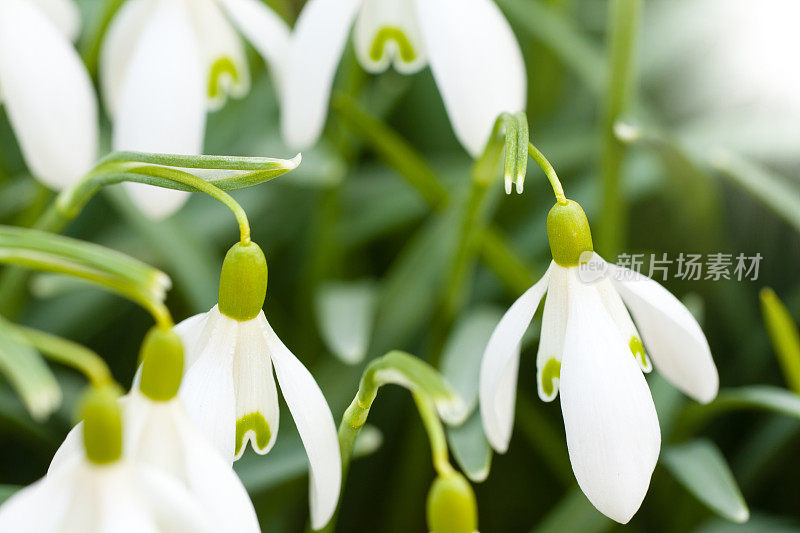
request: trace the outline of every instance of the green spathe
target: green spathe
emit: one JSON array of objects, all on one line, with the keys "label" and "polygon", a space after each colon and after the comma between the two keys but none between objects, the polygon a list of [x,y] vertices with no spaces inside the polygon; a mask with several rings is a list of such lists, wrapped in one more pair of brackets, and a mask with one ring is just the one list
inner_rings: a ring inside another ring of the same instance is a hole
[{"label": "green spathe", "polygon": [[264,304],[266,293],[268,274],[266,259],[263,252],[259,246],[252,242],[239,242],[229,249],[224,260],[220,280],[218,306],[219,311],[227,317],[240,321],[250,320],[258,316]]},{"label": "green spathe", "polygon": [[170,328],[165,328],[156,326],[149,331],[145,338],[140,351],[140,359],[142,363],[142,373],[139,387],[141,392],[150,399],[156,401],[169,401],[175,397],[181,384],[184,362],[183,346],[177,333]]},{"label": "green spathe", "polygon": [[112,463],[118,460],[122,454],[122,425],[121,412],[118,402],[120,394],[119,388],[111,383],[99,386],[92,386],[84,395],[81,401],[79,413],[83,423],[83,440],[87,458],[93,463],[100,465]]},{"label": "green spathe", "polygon": [[433,533],[473,533],[478,530],[477,506],[474,493],[469,483],[461,474],[455,472],[439,476],[434,482],[429,492],[427,502],[427,511],[428,529]]},{"label": "green spathe", "polygon": [[547,232],[553,258],[556,263],[564,267],[571,267],[579,265],[581,261],[581,255],[586,252],[593,252],[593,246],[591,232],[587,218],[582,208],[577,202],[570,200],[556,203],[550,211],[547,218]]}]

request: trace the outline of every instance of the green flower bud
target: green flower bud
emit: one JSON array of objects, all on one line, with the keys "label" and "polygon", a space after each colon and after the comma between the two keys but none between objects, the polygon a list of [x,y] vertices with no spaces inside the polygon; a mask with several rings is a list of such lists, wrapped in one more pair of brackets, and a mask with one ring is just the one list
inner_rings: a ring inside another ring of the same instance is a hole
[{"label": "green flower bud", "polygon": [[118,401],[121,392],[118,386],[111,384],[89,387],[82,399],[79,411],[83,424],[83,441],[87,457],[91,462],[99,465],[113,463],[121,457],[122,451],[122,425],[121,412]]},{"label": "green flower bud", "polygon": [[219,311],[227,317],[240,321],[246,321],[255,318],[261,310],[265,300],[268,275],[267,263],[263,252],[259,246],[252,242],[243,243],[239,242],[229,249],[224,260],[220,280],[218,306]]},{"label": "green flower bud", "polygon": [[564,267],[570,267],[579,265],[581,261],[581,254],[593,251],[593,244],[590,229],[587,218],[581,206],[576,201],[568,200],[564,203],[556,203],[550,211],[547,218],[547,232],[553,258],[556,263]]},{"label": "green flower bud", "polygon": [[460,473],[455,473],[444,475],[440,475],[434,482],[429,492],[427,502],[427,518],[429,531],[433,533],[474,533],[478,528],[477,505],[475,496],[469,483]]},{"label": "green flower bud", "polygon": [[146,396],[155,401],[168,401],[175,397],[181,384],[184,362],[183,347],[179,336],[171,329],[156,326],[151,329],[146,336],[140,350],[140,359],[142,363],[141,378],[139,389]]}]

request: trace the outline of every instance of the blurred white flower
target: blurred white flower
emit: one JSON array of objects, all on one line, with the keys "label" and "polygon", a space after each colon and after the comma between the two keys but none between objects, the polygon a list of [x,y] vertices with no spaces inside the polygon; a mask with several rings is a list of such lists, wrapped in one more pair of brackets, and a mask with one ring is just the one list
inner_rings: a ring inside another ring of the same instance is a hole
[{"label": "blurred white flower", "polygon": [[324,126],[333,79],[353,26],[353,38],[357,57],[364,69],[374,73],[382,72],[392,65],[399,73],[410,74],[430,65],[457,138],[472,156],[481,154],[496,118],[503,112],[515,112],[524,109],[526,98],[526,74],[523,59],[516,39],[507,21],[492,0],[310,0],[298,18],[285,68],[282,110],[282,127],[285,140],[292,148],[304,149],[316,143]]},{"label": "blurred white flower", "polygon": [[276,384],[272,372],[273,363],[281,389],[306,450],[310,466],[310,506],[312,527],[319,529],[330,519],[337,505],[341,481],[341,461],[336,428],[328,405],[319,387],[310,373],[279,339],[268,323],[262,310],[254,319],[241,321],[225,316],[216,306],[208,312],[191,317],[176,326],[185,348],[186,369],[180,393],[190,416],[204,434],[208,436],[225,459],[230,462],[242,456],[248,441],[256,452],[266,454],[273,446],[278,432],[279,410]]},{"label": "blurred white flower", "polygon": [[800,18],[800,3],[795,0],[763,0],[755,3],[748,0],[661,0],[650,5],[646,11],[642,54],[645,80],[657,93],[662,92],[668,115],[677,122],[676,127],[688,142],[702,151],[722,146],[750,156],[780,163],[796,163],[800,158],[800,70],[793,66],[800,44],[797,22]]},{"label": "blurred white flower", "polygon": [[0,0],[0,103],[4,104],[23,156],[33,175],[51,187],[62,188],[76,181],[92,168],[97,154],[98,122],[96,99],[89,74],[69,40],[78,35],[80,21],[76,6],[69,0]]},{"label": "blurred white flower", "polygon": [[[131,392],[120,400],[125,427],[124,436],[124,455],[135,465],[143,464],[168,474],[187,489],[191,495],[203,508],[214,525],[213,531],[229,530],[243,533],[260,531],[255,511],[244,487],[235,472],[191,422],[179,397],[166,401],[152,400],[140,391],[136,382]],[[81,438],[83,423],[74,427],[54,456],[48,471],[48,477],[59,475],[58,471],[83,454]]]},{"label": "blurred white flower", "polygon": [[[642,340],[655,366],[664,377],[692,398],[705,403],[717,396],[718,376],[705,336],[691,313],[668,291],[648,277],[607,263],[594,253],[589,262],[578,266],[562,266],[553,261],[544,276],[515,302],[498,324],[485,350],[480,373],[480,408],[485,431],[492,446],[501,453],[507,451],[513,424],[520,342],[543,296],[547,291],[537,363],[539,396],[546,401],[552,401],[560,391],[562,410],[570,459],[578,484],[595,507],[614,520],[626,524],[641,505],[660,451],[660,430],[653,401],[642,371],[650,368]],[[639,335],[625,306],[629,308],[643,336]]]},{"label": "blurred white flower", "polygon": [[[235,29],[242,33],[273,69],[273,77],[277,76],[288,45],[289,29],[283,21],[260,0],[128,0],[114,18],[102,45],[100,61],[100,78],[105,106],[114,121],[113,149],[165,153],[198,154],[202,152],[207,111],[221,108],[227,96],[242,97],[249,91],[250,76],[243,44]],[[161,189],[141,184],[126,184],[133,199],[146,213],[155,218],[165,217],[177,210],[185,202],[188,193]]]}]

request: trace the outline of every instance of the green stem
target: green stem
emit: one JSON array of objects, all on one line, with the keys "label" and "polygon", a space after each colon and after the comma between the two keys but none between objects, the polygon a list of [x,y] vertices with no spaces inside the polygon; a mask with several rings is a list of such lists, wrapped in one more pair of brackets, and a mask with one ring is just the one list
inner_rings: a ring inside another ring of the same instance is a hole
[{"label": "green stem", "polygon": [[455,471],[449,461],[449,451],[445,434],[442,424],[436,411],[433,406],[432,402],[426,397],[418,393],[413,393],[412,395],[429,439],[434,467],[438,474],[442,476],[453,474]]},{"label": "green stem", "polygon": [[84,374],[92,384],[97,386],[113,382],[110,370],[105,362],[97,353],[82,345],[42,331],[22,326],[14,326],[26,339],[36,349],[51,360],[74,368]]},{"label": "green stem", "polygon": [[634,54],[641,13],[641,0],[612,0],[609,11],[609,33],[607,79],[607,89],[603,112],[603,153],[601,165],[603,184],[603,203],[599,242],[606,257],[614,257],[622,247],[626,232],[627,210],[620,185],[620,172],[626,149],[625,144],[618,139],[614,131],[614,126],[622,114],[630,107],[634,94]]},{"label": "green stem", "polygon": [[563,188],[553,166],[537,147],[530,143],[529,142],[528,151],[530,156],[544,172],[553,190],[555,196],[558,203],[563,205],[567,203]]}]

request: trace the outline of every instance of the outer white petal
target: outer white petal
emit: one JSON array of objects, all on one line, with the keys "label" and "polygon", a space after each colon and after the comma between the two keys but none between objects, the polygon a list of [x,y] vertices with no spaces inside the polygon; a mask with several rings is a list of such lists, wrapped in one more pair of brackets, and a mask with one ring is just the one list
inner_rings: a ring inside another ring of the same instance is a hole
[{"label": "outer white petal", "polygon": [[234,385],[236,393],[236,432],[235,459],[239,459],[243,454],[249,441],[253,449],[260,454],[266,454],[273,446],[277,436],[279,425],[279,408],[277,390],[272,372],[272,364],[265,338],[266,331],[269,327],[262,311],[256,318],[241,324],[234,360]]},{"label": "outer white petal", "polygon": [[485,432],[490,443],[494,449],[503,454],[507,450],[513,426],[515,397],[518,365],[521,339],[528,327],[548,286],[550,269],[542,278],[522,295],[508,310],[498,324],[491,336],[487,345],[481,362],[479,390],[480,411]]},{"label": "outer white petal", "polygon": [[151,18],[156,0],[127,0],[120,8],[110,23],[101,45],[99,59],[99,78],[103,100],[106,110],[112,117],[116,115],[116,111],[128,69],[143,30]]},{"label": "outer white petal", "polygon": [[183,465],[184,452],[173,414],[173,405],[178,401],[162,402],[152,401],[140,392],[137,387],[128,394],[124,407],[124,416],[125,428],[124,435],[126,456],[136,462],[143,462],[170,474],[182,480],[186,474]]},{"label": "outer white petal", "polygon": [[596,286],[601,298],[613,321],[622,335],[623,339],[627,342],[630,349],[641,369],[645,372],[649,373],[652,369],[652,365],[644,349],[642,342],[642,338],[635,326],[617,290],[608,278],[606,277],[598,281]]},{"label": "outer white petal", "polygon": [[544,306],[540,339],[537,355],[537,388],[540,399],[548,402],[554,400],[558,394],[559,378],[555,377],[550,378],[550,383],[544,383],[544,371],[548,368],[548,374],[554,371],[553,366],[557,361],[556,369],[562,359],[568,307],[568,270],[553,262],[549,270],[550,279],[548,284],[547,295]]},{"label": "outer white petal", "polygon": [[204,348],[209,341],[210,335],[220,314],[215,306],[212,310],[206,313],[201,313],[185,319],[178,324],[173,329],[180,336],[184,351],[184,371],[185,373],[200,356]]},{"label": "outer white petal", "polygon": [[719,378],[706,338],[694,317],[680,301],[658,283],[647,277],[630,270],[610,265],[610,274],[615,286],[630,310],[643,336],[643,340],[655,366],[661,374],[678,388],[699,402],[706,403],[712,400],[718,392]]},{"label": "outer white petal", "polygon": [[[149,510],[141,487],[136,484],[133,470],[129,464],[122,461],[106,466],[95,466],[87,463],[88,477],[85,483],[75,484],[73,490],[86,491],[89,495],[88,499],[85,494],[78,505],[89,507],[95,516],[92,526],[88,529],[83,516],[70,516],[70,524],[65,526],[66,531],[81,531],[101,533],[161,533],[155,518]],[[136,468],[147,468],[142,465]]]},{"label": "outer white petal", "polygon": [[272,73],[279,86],[283,83],[282,79],[284,64],[288,54],[291,30],[283,20],[260,0],[218,0],[234,24],[264,59],[272,69]]},{"label": "outer white petal", "polygon": [[483,151],[497,116],[503,112],[515,112],[524,109],[526,98],[526,73],[521,51],[510,26],[493,0],[415,0],[431,68],[443,99],[457,138],[474,158]]},{"label": "outer white petal", "polygon": [[312,528],[320,529],[330,520],[337,506],[341,483],[341,459],[336,429],[331,412],[322,392],[311,374],[305,367],[286,347],[265,320],[264,333],[281,390],[294,420],[308,456],[310,468],[309,502]]},{"label": "outer white petal", "polygon": [[308,0],[295,25],[285,70],[285,81],[282,92],[282,131],[285,142],[292,148],[298,150],[310,147],[316,143],[324,127],[333,79],[344,49],[350,29],[363,0]]},{"label": "outer white petal", "polygon": [[227,94],[239,99],[248,93],[250,86],[250,73],[241,39],[226,18],[216,0],[192,0],[192,7],[190,11],[197,33],[205,68],[205,85],[209,107],[216,110],[224,105]]},{"label": "outer white petal", "polygon": [[646,493],[660,451],[660,431],[654,404],[644,377],[604,306],[594,286],[585,284],[571,270],[569,282],[569,314],[561,369],[560,396],[570,459],[578,484],[594,506],[607,516],[621,523],[627,523],[640,506]]},{"label": "outer white petal", "polygon": [[93,88],[87,71],[68,39],[33,5],[26,0],[4,0],[0,5],[0,92],[24,157],[33,174],[52,187],[61,188],[73,183],[91,169],[97,154],[97,105]]},{"label": "outer white petal", "polygon": [[[421,34],[417,20],[416,9],[412,0],[372,0],[364,3],[355,24],[353,36],[357,57],[362,66],[367,70],[374,73],[382,72],[392,64],[400,73],[415,73],[426,65],[427,59]],[[401,35],[393,35],[399,31]]]},{"label": "outer white petal", "polygon": [[202,434],[206,436],[226,461],[232,464],[234,456],[235,414],[235,395],[233,377],[234,351],[238,337],[239,323],[235,320],[220,315],[199,358],[190,368],[186,369],[180,391],[180,395],[190,417]]},{"label": "outer white petal", "polygon": [[63,467],[75,458],[79,458],[84,456],[85,452],[83,444],[82,422],[75,425],[68,433],[65,439],[59,447],[54,455],[48,468],[48,475],[50,475]]},{"label": "outer white petal", "polygon": [[31,0],[59,29],[69,40],[75,41],[79,35],[81,24],[81,18],[79,10],[73,0]]},{"label": "outer white petal", "polygon": [[[202,150],[206,112],[203,70],[196,38],[184,2],[159,2],[143,31],[133,54],[122,86],[114,129],[113,141],[114,149],[183,154],[199,154]],[[188,193],[163,189],[140,184],[126,184],[133,199],[143,211],[155,218],[165,217],[179,208],[186,200]]]},{"label": "outer white petal", "polygon": [[[65,517],[71,501],[70,487],[59,481],[44,478],[17,492],[0,506],[0,531],[6,532],[29,533],[61,533],[61,522]],[[46,508],[48,512],[41,512]]]},{"label": "outer white petal", "polygon": [[176,479],[161,471],[147,465],[139,464],[133,472],[139,487],[139,492],[148,506],[148,510],[158,527],[158,533],[215,533],[220,531],[208,510],[202,506],[199,500],[192,496],[186,488]]}]

